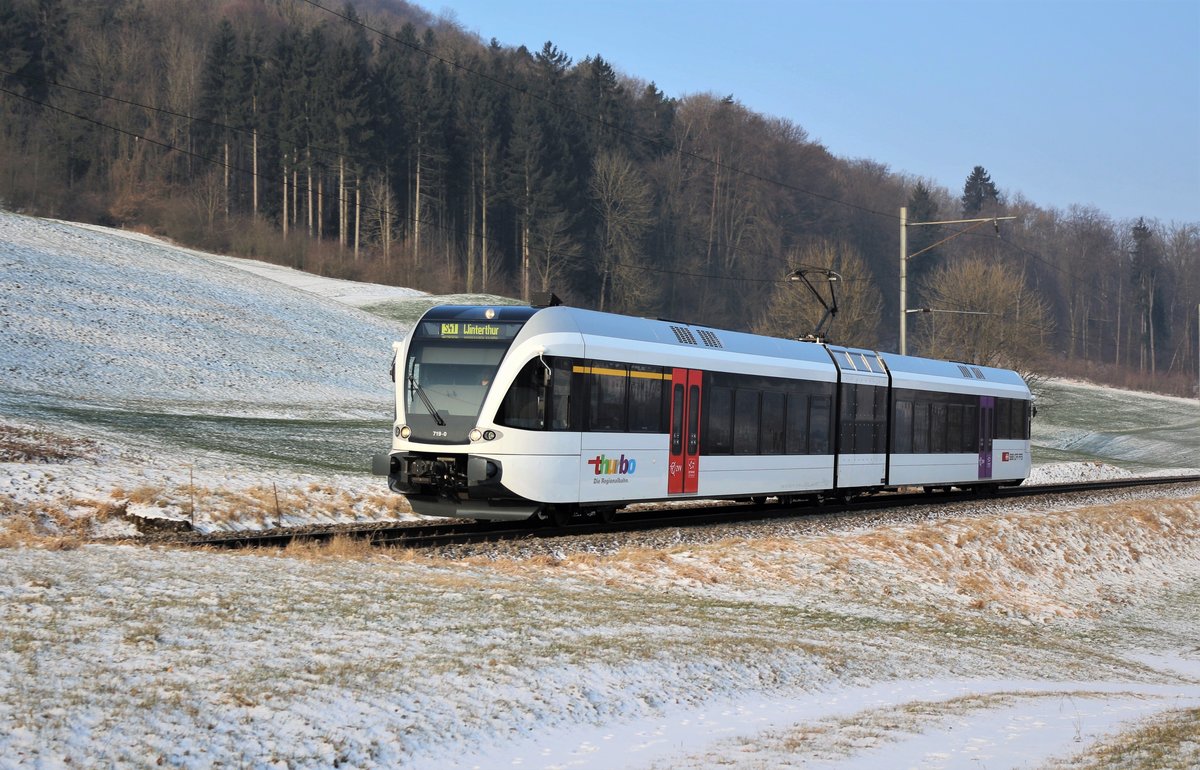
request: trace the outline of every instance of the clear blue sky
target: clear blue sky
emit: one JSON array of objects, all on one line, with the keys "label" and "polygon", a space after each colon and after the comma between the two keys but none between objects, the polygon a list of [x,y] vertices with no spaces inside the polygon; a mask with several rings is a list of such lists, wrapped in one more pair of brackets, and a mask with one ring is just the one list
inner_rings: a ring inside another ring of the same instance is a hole
[{"label": "clear blue sky", "polygon": [[839,157],[874,159],[897,171],[928,178],[958,194],[973,165],[983,165],[1002,192],[1022,195],[1040,206],[1093,205],[1113,217],[1200,222],[1200,0],[822,0],[414,0],[431,12],[449,17],[484,39],[539,50],[548,39],[577,61],[598,53],[626,74],[656,83],[669,97],[701,92],[731,95],[754,111],[790,119]]}]

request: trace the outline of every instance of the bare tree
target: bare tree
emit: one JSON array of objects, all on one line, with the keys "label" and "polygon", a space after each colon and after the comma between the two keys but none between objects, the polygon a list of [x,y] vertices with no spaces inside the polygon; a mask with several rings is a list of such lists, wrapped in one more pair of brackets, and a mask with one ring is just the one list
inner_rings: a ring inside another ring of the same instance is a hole
[{"label": "bare tree", "polygon": [[[822,239],[792,252],[789,261],[793,269],[807,267],[834,271],[839,277],[834,286],[837,296],[838,311],[830,328],[830,339],[843,344],[871,347],[877,346],[878,326],[882,302],[879,290],[873,281],[866,263],[856,249],[845,242]],[[765,309],[753,328],[757,333],[790,338],[802,337],[813,332],[827,309],[800,283],[786,280],[785,275],[779,275],[781,282],[775,287],[767,301]]]},{"label": "bare tree", "polygon": [[1047,305],[1038,293],[1029,287],[1022,273],[1007,265],[982,259],[973,259],[948,263],[936,271],[922,299],[932,311],[918,327],[914,336],[923,355],[990,366],[1002,366],[1027,371],[1036,368],[1043,354],[1046,336],[1054,329]]},{"label": "bare tree", "polygon": [[590,186],[594,204],[600,216],[601,244],[598,309],[605,310],[608,305],[618,309],[631,309],[643,306],[654,283],[639,274],[631,275],[641,263],[644,236],[651,222],[651,194],[649,186],[641,173],[625,155],[614,152],[602,152],[595,158]]},{"label": "bare tree", "polygon": [[560,210],[542,216],[533,225],[531,239],[532,264],[542,291],[554,289],[563,272],[580,255],[580,245],[571,237],[569,219],[566,213]]},{"label": "bare tree", "polygon": [[391,248],[395,230],[396,208],[395,197],[386,176],[379,174],[373,174],[366,181],[368,204],[370,215],[366,224],[367,238],[380,245],[383,251],[385,263],[391,263]]}]

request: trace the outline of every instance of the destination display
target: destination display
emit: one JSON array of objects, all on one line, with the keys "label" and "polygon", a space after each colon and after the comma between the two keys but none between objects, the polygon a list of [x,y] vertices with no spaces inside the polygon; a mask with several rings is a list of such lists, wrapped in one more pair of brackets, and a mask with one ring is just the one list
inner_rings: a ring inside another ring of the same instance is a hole
[{"label": "destination display", "polygon": [[456,321],[425,321],[420,324],[419,335],[423,337],[446,339],[479,340],[505,340],[514,338],[523,324],[508,322],[454,320]]}]

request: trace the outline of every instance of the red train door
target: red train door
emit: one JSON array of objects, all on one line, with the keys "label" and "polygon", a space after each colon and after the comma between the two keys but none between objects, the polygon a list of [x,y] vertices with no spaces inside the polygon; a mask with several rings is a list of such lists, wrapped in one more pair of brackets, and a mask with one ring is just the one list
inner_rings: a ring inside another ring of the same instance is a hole
[{"label": "red train door", "polygon": [[698,492],[700,411],[702,384],[702,373],[698,370],[677,368],[672,370],[670,408],[669,463],[668,494],[693,494]]}]

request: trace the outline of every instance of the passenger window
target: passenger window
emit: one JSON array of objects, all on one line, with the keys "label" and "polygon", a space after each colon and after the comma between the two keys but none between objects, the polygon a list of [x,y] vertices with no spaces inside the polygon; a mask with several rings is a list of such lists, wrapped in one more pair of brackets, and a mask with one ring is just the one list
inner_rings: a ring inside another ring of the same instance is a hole
[{"label": "passenger window", "polygon": [[930,453],[946,453],[947,408],[945,404],[936,404],[932,404],[931,413]]},{"label": "passenger window", "polygon": [[784,441],[785,422],[784,418],[785,404],[785,394],[777,392],[766,392],[762,393],[761,410],[762,442],[761,454],[782,454],[785,448]]},{"label": "passenger window", "polygon": [[757,454],[759,438],[759,395],[758,391],[743,390],[739,389],[735,393],[734,436],[734,454]]},{"label": "passenger window", "polygon": [[809,453],[814,454],[825,455],[831,453],[829,442],[831,413],[829,396],[817,396],[810,399],[809,426]]},{"label": "passenger window", "polygon": [[924,454],[929,453],[930,407],[929,402],[917,402],[914,406],[913,429],[913,454]]},{"label": "passenger window", "polygon": [[962,406],[957,404],[951,404],[948,408],[948,427],[947,452],[955,453],[963,451],[961,446],[962,428]]},{"label": "passenger window", "polygon": [[808,450],[808,407],[806,395],[793,393],[787,395],[786,418],[786,450],[788,454],[806,454]]},{"label": "passenger window", "polygon": [[629,432],[656,433],[661,431],[662,394],[664,383],[661,369],[647,366],[631,365],[629,377]]},{"label": "passenger window", "polygon": [[731,452],[732,446],[731,424],[732,420],[732,390],[725,387],[711,387],[706,390],[708,396],[707,403],[705,441],[707,448],[706,453],[717,454],[727,454]]},{"label": "passenger window", "polygon": [[1006,439],[1010,438],[1010,400],[1005,398],[997,398],[995,405],[995,424],[994,439]]},{"label": "passenger window", "polygon": [[842,384],[841,389],[841,402],[840,407],[841,413],[839,423],[839,436],[840,442],[839,451],[844,454],[855,453],[855,416],[857,409],[857,387],[850,384]]},{"label": "passenger window", "polygon": [[897,401],[895,409],[894,438],[894,451],[899,454],[911,454],[913,449],[913,405],[911,401]]},{"label": "passenger window", "polygon": [[588,422],[589,429],[595,431],[626,432],[626,410],[627,368],[624,364],[596,361],[590,368],[590,408]]},{"label": "passenger window", "polygon": [[552,400],[550,412],[551,430],[570,431],[572,427],[571,406],[571,390],[573,371],[571,359],[555,358],[552,361]]}]

